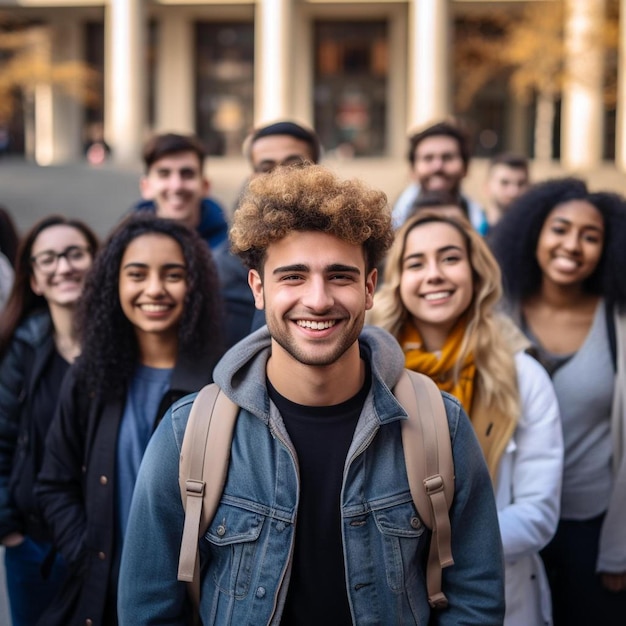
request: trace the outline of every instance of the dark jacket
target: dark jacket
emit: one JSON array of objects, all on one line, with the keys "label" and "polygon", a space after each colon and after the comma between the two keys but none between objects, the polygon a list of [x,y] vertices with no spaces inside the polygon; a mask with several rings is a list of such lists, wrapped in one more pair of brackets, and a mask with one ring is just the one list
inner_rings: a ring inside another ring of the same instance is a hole
[{"label": "dark jacket", "polygon": [[[118,551],[116,532],[115,501],[115,470],[117,435],[126,399],[126,388],[99,400],[89,396],[79,383],[74,366],[68,373],[61,391],[58,408],[48,436],[43,466],[38,478],[37,492],[43,513],[52,530],[55,544],[70,567],[70,575],[60,594],[39,622],[48,626],[83,626],[87,623],[96,626],[115,624],[115,599],[119,565],[114,558]],[[155,427],[171,403],[211,382],[214,363],[180,358],[173,372],[170,389],[162,399],[155,420]]]},{"label": "dark jacket", "polygon": [[252,292],[248,284],[248,270],[237,256],[230,251],[228,240],[213,251],[213,258],[215,262],[220,282],[220,289],[222,300],[224,304],[226,336],[225,347],[228,349],[245,337],[265,324],[265,313],[256,309]]},{"label": "dark jacket", "polygon": [[[201,217],[200,222],[196,229],[201,238],[205,240],[210,249],[213,249],[228,239],[228,225],[222,207],[214,200],[210,198],[203,198],[201,205]],[[156,205],[152,200],[141,201],[133,207],[133,211],[148,211],[154,213],[156,212]]]},{"label": "dark jacket", "polygon": [[58,395],[49,393],[49,398],[41,398],[41,404],[50,406],[49,412],[39,411],[34,415],[31,409],[31,400],[37,391],[44,393],[39,387],[48,374],[51,359],[55,351],[51,320],[46,310],[31,315],[18,327],[0,365],[0,539],[13,532],[20,532],[40,541],[50,539],[38,510],[34,494],[35,479],[42,462],[44,440],[56,406]]}]

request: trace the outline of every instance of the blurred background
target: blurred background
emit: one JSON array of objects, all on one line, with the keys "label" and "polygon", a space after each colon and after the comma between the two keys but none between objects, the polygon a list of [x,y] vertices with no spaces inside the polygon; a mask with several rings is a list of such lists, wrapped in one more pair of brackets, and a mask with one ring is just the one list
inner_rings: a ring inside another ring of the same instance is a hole
[{"label": "blurred background", "polygon": [[252,127],[282,117],[310,123],[320,135],[330,163],[343,172],[365,176],[394,199],[409,178],[405,155],[407,131],[452,114],[462,122],[473,137],[473,159],[466,191],[481,200],[483,159],[507,149],[531,157],[534,180],[565,172],[580,174],[594,186],[625,190],[622,173],[626,167],[624,75],[626,68],[626,0],[408,0],[404,1],[244,0],[0,0],[0,201],[16,212],[18,221],[30,224],[28,193],[43,189],[52,206],[35,208],[74,211],[96,202],[99,215],[109,226],[135,198],[141,144],[153,131],[195,132],[210,149],[209,172],[215,196],[229,206],[248,170],[241,156],[241,142]]},{"label": "blurred background", "polygon": [[[506,150],[530,156],[533,181],[572,172],[586,179],[591,187],[626,192],[626,0],[0,0],[0,203],[10,210],[22,231],[41,215],[56,212],[85,218],[103,236],[137,199],[141,145],[151,133],[169,131],[197,134],[209,148],[208,174],[213,195],[230,211],[248,171],[240,146],[251,127],[284,117],[304,122],[316,128],[325,148],[325,162],[345,176],[357,176],[384,190],[392,203],[410,178],[406,155],[408,131],[450,115],[460,120],[473,138],[473,158],[463,190],[481,201],[488,157]],[[0,624],[9,624],[5,599],[0,595]]]}]

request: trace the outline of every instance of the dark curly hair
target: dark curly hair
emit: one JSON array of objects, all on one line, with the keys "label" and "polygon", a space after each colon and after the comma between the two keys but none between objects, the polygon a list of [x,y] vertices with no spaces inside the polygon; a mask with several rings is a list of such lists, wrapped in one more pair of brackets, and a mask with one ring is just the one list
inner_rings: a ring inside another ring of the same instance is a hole
[{"label": "dark curly hair", "polygon": [[520,302],[537,292],[540,288],[542,273],[536,258],[536,250],[540,232],[549,214],[557,205],[574,200],[584,200],[595,206],[602,216],[605,224],[604,244],[601,258],[594,272],[588,277],[583,286],[590,293],[601,295],[609,301],[618,304],[626,304],[626,276],[616,269],[626,267],[626,204],[623,196],[608,192],[590,192],[583,180],[568,177],[546,181],[535,185],[514,202],[490,234],[488,240],[491,248],[502,269],[504,291],[509,302]]},{"label": "dark curly hair", "polygon": [[48,307],[45,298],[34,293],[31,286],[31,279],[33,272],[31,257],[33,245],[40,234],[49,228],[56,226],[67,226],[73,228],[82,234],[86,240],[92,255],[97,252],[99,245],[98,238],[91,228],[81,220],[68,218],[61,215],[51,215],[41,219],[33,225],[23,237],[18,247],[16,255],[15,274],[12,289],[0,319],[0,357],[4,354],[16,329],[26,317],[38,310],[44,310]]},{"label": "dark curly hair", "polygon": [[305,168],[278,168],[270,174],[254,178],[250,183],[235,214],[230,234],[232,249],[249,268],[257,269],[261,273],[267,247],[294,231],[320,231],[333,235],[342,240],[363,247],[368,271],[377,266],[393,241],[393,233],[389,208],[386,196],[382,191],[374,190],[357,180],[341,180],[327,168],[316,164]]},{"label": "dark curly hair", "polygon": [[222,309],[217,272],[209,250],[196,232],[174,220],[159,218],[149,213],[141,212],[130,216],[120,223],[110,235],[96,259],[87,279],[77,316],[82,351],[78,361],[77,372],[89,391],[96,394],[116,390],[131,378],[138,359],[138,347],[133,326],[123,313],[119,298],[119,277],[122,258],[129,244],[138,237],[148,234],[162,234],[175,240],[181,247],[187,270],[187,289],[179,332],[178,352],[192,356],[201,355],[213,355],[216,359],[220,354],[220,340],[222,328]]}]

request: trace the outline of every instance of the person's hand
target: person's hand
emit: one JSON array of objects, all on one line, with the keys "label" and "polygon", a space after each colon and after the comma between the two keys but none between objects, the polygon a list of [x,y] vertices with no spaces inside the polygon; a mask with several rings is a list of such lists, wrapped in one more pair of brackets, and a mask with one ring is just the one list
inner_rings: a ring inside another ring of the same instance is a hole
[{"label": "person's hand", "polygon": [[24,540],[24,535],[18,532],[13,532],[2,538],[1,542],[3,546],[10,548],[19,546]]},{"label": "person's hand", "polygon": [[613,592],[618,592],[626,590],[626,571],[621,573],[601,573],[601,580],[604,587],[609,590]]}]

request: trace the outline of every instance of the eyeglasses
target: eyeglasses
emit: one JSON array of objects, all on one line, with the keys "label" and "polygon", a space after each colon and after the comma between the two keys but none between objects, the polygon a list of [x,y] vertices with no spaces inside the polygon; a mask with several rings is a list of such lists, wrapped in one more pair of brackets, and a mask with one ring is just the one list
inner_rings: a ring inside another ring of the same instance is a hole
[{"label": "eyeglasses", "polygon": [[68,247],[60,253],[50,250],[43,251],[31,257],[30,261],[35,267],[43,273],[50,274],[56,271],[60,257],[64,257],[69,265],[74,269],[82,269],[86,267],[91,258],[91,251],[89,247],[73,245]]},{"label": "eyeglasses", "polygon": [[299,155],[291,155],[281,161],[269,160],[264,160],[254,167],[254,173],[266,174],[271,172],[278,167],[288,167],[301,168],[311,163],[311,161]]}]

